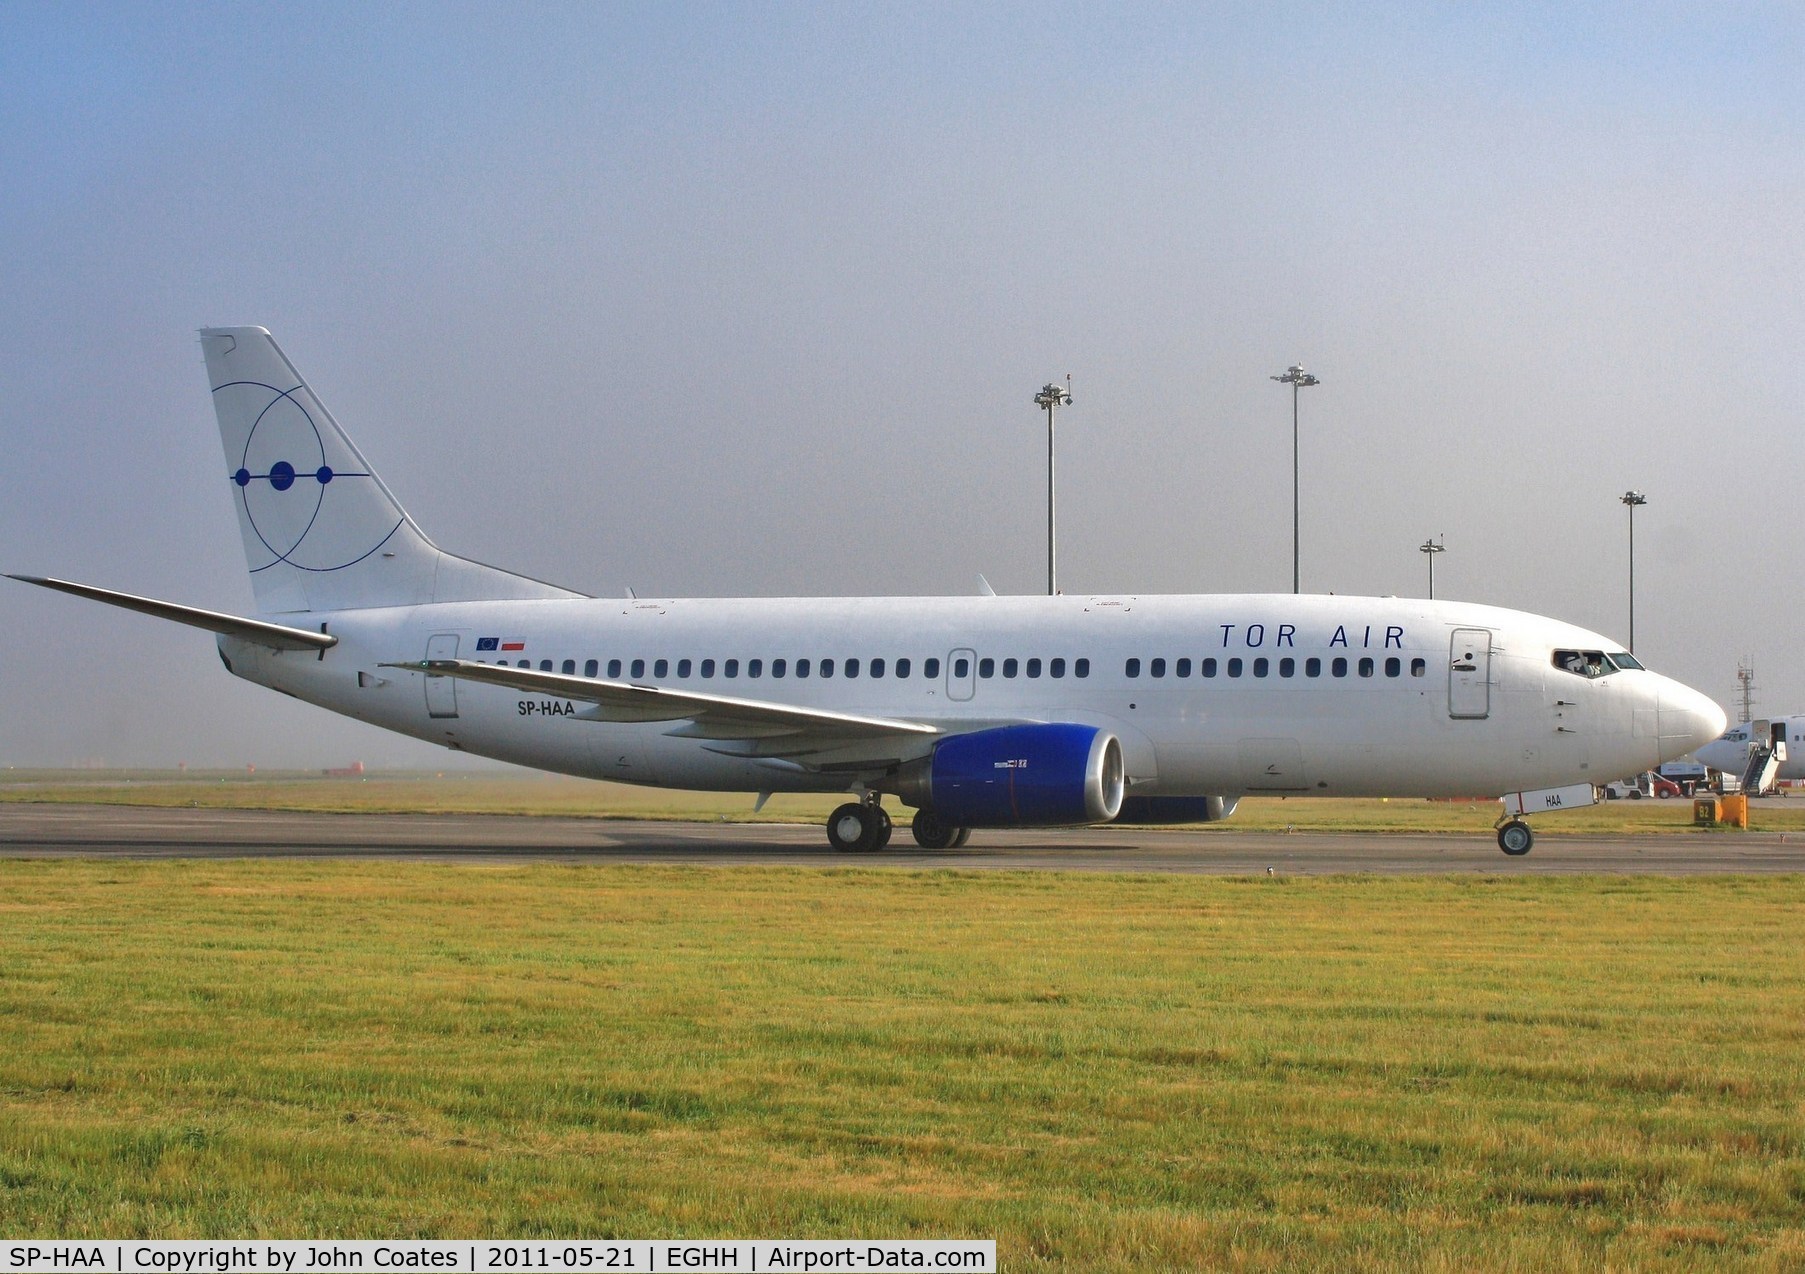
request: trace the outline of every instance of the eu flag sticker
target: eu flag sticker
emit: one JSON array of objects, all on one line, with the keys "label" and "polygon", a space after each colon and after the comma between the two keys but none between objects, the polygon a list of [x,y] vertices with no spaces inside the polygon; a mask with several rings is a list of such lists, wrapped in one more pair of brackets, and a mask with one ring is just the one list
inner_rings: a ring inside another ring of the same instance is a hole
[{"label": "eu flag sticker", "polygon": [[476,648],[477,652],[494,651],[498,650],[499,638],[495,637],[485,637],[477,639]]}]

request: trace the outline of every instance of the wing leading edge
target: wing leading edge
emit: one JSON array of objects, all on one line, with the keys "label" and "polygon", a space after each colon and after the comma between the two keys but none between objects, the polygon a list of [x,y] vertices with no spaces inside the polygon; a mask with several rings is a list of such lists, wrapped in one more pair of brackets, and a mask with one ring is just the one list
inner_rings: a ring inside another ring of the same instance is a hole
[{"label": "wing leading edge", "polygon": [[872,743],[895,744],[924,743],[944,733],[939,727],[921,722],[857,715],[783,704],[452,659],[386,663],[381,666],[481,683],[590,703],[578,717],[613,722],[680,722],[670,733],[683,737],[746,744],[745,755],[792,757]]}]

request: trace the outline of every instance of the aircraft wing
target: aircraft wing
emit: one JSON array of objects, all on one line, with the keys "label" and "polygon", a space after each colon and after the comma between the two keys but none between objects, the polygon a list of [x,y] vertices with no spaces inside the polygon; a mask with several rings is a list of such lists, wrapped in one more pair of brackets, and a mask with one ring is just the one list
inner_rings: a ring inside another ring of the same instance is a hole
[{"label": "aircraft wing", "polygon": [[214,632],[235,637],[278,650],[325,650],[337,644],[338,638],[321,632],[225,614],[53,578],[9,574],[10,578]]},{"label": "aircraft wing", "polygon": [[833,751],[848,763],[861,765],[920,751],[919,745],[944,733],[939,727],[921,722],[857,715],[776,703],[453,659],[386,663],[382,666],[506,687],[527,692],[592,704],[577,717],[618,722],[676,722],[671,735],[740,744],[731,754],[794,759]]}]

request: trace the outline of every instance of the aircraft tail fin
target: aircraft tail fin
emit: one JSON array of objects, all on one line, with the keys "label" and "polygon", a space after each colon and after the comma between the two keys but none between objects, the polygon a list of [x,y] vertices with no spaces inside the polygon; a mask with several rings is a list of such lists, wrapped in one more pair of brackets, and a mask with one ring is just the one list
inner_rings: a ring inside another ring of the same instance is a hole
[{"label": "aircraft tail fin", "polygon": [[264,614],[458,601],[578,597],[582,594],[442,552],[423,534],[263,327],[203,329],[201,339],[256,602]]}]

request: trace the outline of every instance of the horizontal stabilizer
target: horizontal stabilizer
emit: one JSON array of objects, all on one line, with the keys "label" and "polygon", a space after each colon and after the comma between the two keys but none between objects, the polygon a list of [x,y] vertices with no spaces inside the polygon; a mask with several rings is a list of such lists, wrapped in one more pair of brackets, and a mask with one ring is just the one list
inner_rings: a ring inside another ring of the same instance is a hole
[{"label": "horizontal stabilizer", "polygon": [[805,734],[815,738],[829,735],[846,739],[909,736],[934,737],[942,732],[932,725],[896,719],[867,717],[783,704],[713,695],[454,659],[386,663],[381,666],[496,685],[530,693],[572,699],[596,705],[595,719],[619,721],[693,721],[681,731],[687,738],[744,739],[783,734]]},{"label": "horizontal stabilizer", "polygon": [[57,579],[10,574],[10,578],[116,606],[224,635],[236,637],[277,650],[307,650],[322,651],[337,644],[338,638],[325,633],[239,617]]}]

